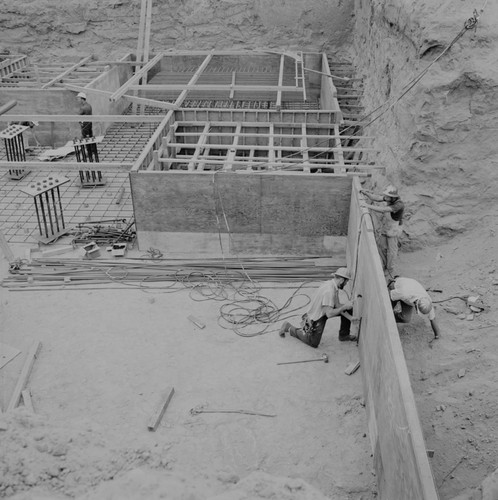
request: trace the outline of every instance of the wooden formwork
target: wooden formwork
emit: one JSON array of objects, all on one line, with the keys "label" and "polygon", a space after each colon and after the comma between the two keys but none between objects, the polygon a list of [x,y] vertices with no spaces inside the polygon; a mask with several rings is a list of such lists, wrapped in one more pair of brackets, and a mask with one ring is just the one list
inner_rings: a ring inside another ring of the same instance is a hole
[{"label": "wooden formwork", "polygon": [[353,182],[349,219],[347,251],[348,267],[353,271],[352,284],[352,296],[357,304],[361,304],[360,310],[361,322],[359,342],[361,366],[369,431],[377,480],[379,499],[428,500],[438,500],[438,495],[432,473],[404,356],[375,240],[373,225],[366,209],[360,207],[359,196],[360,185],[357,178]]}]

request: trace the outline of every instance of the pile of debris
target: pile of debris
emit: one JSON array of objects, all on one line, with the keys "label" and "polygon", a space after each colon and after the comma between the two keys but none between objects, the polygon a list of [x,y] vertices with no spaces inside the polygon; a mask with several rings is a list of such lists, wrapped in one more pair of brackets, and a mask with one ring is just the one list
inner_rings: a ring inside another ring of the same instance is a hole
[{"label": "pile of debris", "polygon": [[[87,244],[94,243],[100,246],[111,245],[118,243],[128,243],[132,244],[135,240],[136,236],[136,232],[134,228],[134,220],[133,218],[127,223],[127,219],[115,219],[95,221],[90,221],[78,224],[73,233],[72,244]],[[125,225],[123,230],[124,223]]]}]

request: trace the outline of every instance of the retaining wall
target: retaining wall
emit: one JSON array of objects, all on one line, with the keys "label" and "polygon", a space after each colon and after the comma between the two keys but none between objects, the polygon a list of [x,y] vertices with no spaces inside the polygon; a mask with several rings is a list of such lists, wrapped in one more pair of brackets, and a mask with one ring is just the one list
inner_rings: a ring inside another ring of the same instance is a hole
[{"label": "retaining wall", "polygon": [[427,455],[423,436],[401,344],[392,309],[370,218],[367,211],[359,206],[358,198],[359,182],[355,179],[352,192],[348,236],[348,264],[353,271],[353,295],[360,306],[361,317],[360,342],[360,359],[368,421],[368,427],[373,453],[380,500],[437,500],[438,496]]},{"label": "retaining wall", "polygon": [[187,248],[220,254],[220,241],[229,252],[344,256],[351,187],[351,177],[322,174],[282,174],[235,172],[169,172],[141,171],[130,173],[130,177],[138,237],[140,248],[157,247],[167,251],[177,251],[189,243]]}]

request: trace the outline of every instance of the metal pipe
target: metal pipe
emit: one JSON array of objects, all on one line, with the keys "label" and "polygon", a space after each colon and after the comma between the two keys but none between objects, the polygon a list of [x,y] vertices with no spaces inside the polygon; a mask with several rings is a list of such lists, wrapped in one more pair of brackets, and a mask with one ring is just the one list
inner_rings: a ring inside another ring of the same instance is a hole
[{"label": "metal pipe", "polygon": [[37,218],[40,235],[43,235],[41,224],[39,211],[37,202],[36,201],[36,197],[35,195],[34,200],[35,207]]},{"label": "metal pipe", "polygon": [[44,206],[42,196],[40,193],[39,197],[41,212],[42,213],[45,230],[46,235],[47,239],[49,236],[48,232],[48,228],[46,218]]},{"label": "metal pipe", "polygon": [[23,138],[23,134],[22,132],[19,136],[19,140],[21,149],[22,157],[22,161],[26,161],[25,150],[24,140]]},{"label": "metal pipe", "polygon": [[45,192],[45,193],[47,213],[49,217],[50,225],[52,233],[52,235],[55,235],[54,227],[53,223],[52,218],[50,207],[50,202],[48,194],[48,191]]},{"label": "metal pipe", "polygon": [[58,233],[59,231],[60,233],[59,220],[57,212],[54,189],[51,189],[50,192],[51,192],[52,202],[54,213],[54,217],[57,229]]},{"label": "metal pipe", "polygon": [[15,100],[13,100],[9,101],[0,107],[0,115],[4,114],[5,113],[17,105],[17,101]]},{"label": "metal pipe", "polygon": [[58,198],[59,206],[60,210],[60,214],[62,223],[62,229],[66,228],[65,227],[65,224],[63,214],[63,210],[62,206],[60,193],[59,186],[56,187]]}]

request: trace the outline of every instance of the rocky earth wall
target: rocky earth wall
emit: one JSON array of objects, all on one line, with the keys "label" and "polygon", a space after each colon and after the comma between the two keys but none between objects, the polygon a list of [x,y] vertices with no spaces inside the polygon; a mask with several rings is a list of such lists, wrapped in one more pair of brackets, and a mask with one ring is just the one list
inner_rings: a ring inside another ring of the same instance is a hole
[{"label": "rocky earth wall", "polygon": [[[407,205],[404,243],[407,248],[431,244],[464,231],[477,224],[486,227],[497,217],[496,193],[498,186],[498,143],[496,139],[498,111],[498,33],[495,28],[498,17],[498,4],[494,2],[399,0],[356,0],[355,52],[354,61],[364,78],[366,112],[370,112],[388,102],[380,111],[387,111],[370,126],[367,132],[377,137],[376,145],[382,150],[376,161],[387,166],[387,178],[377,178],[380,188],[389,181],[397,183]],[[485,7],[475,29],[469,30],[434,64],[430,65],[456,37],[477,8],[479,13]],[[429,66],[427,73],[414,88],[398,101],[408,83]],[[380,112],[373,112],[371,119],[378,116]]]},{"label": "rocky earth wall", "polygon": [[[164,50],[172,47],[185,49],[236,48],[282,48],[312,50],[323,47],[339,46],[350,39],[352,21],[353,3],[339,0],[225,0],[162,0],[153,2],[151,44],[152,50]],[[60,55],[64,54],[73,56],[94,53],[101,56],[126,48],[136,49],[141,5],[140,0],[63,0],[25,0],[21,2],[13,0],[0,0],[0,46],[6,47],[13,53],[28,53],[34,56]]]}]

